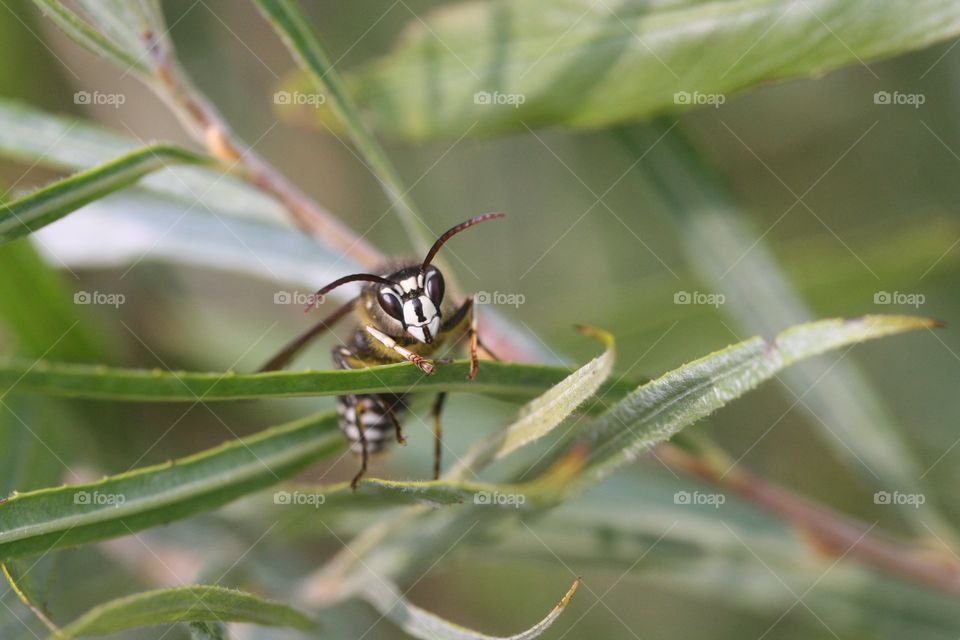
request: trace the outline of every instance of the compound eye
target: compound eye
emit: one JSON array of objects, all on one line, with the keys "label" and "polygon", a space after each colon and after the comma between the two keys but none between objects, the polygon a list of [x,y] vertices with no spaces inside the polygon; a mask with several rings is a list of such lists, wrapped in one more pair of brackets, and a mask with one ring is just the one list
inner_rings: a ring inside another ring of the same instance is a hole
[{"label": "compound eye", "polygon": [[388,314],[394,318],[402,321],[403,317],[403,309],[401,299],[393,292],[386,288],[381,288],[378,295],[378,301],[382,309]]},{"label": "compound eye", "polygon": [[435,269],[431,269],[426,276],[425,289],[428,296],[438,307],[442,301],[444,294],[445,286],[443,278],[440,272]]}]

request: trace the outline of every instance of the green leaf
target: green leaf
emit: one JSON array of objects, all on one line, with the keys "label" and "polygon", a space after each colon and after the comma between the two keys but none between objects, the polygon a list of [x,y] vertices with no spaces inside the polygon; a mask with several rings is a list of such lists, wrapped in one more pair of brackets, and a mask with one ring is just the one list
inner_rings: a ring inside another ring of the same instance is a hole
[{"label": "green leaf", "polygon": [[[718,171],[704,162],[694,146],[677,131],[668,136],[664,134],[673,128],[673,123],[657,122],[644,132],[645,142],[625,131],[621,137],[633,156],[644,153],[648,143],[659,140],[657,156],[644,174],[664,204],[682,242],[689,262],[710,290],[724,294],[727,303],[722,307],[745,333],[772,333],[778,327],[809,321],[813,316],[805,300],[796,291],[761,235],[752,228],[748,216],[736,206]],[[855,472],[869,484],[891,491],[929,494],[931,490],[922,483],[923,469],[879,391],[852,359],[843,359],[830,367],[831,378],[820,385],[825,369],[810,363],[791,368],[777,378],[789,390],[787,400],[811,416],[811,424],[822,432],[824,442]],[[953,526],[932,500],[920,505],[897,505],[918,536],[929,537],[931,531],[957,548],[960,540]],[[890,272],[908,273],[903,267],[891,262],[889,249],[871,263],[883,266],[882,279],[863,263],[855,265],[857,275],[868,280],[864,301],[873,296],[878,282],[891,283]],[[908,255],[920,236],[901,238],[895,253],[899,260]],[[838,270],[831,265],[828,283],[838,282]],[[921,272],[937,259],[934,255],[921,268]],[[809,276],[809,263],[802,270]],[[844,291],[853,292],[848,283]]]},{"label": "green leaf", "polygon": [[[475,380],[468,381],[469,361],[458,361],[437,367],[434,374],[426,377],[418,368],[406,363],[359,369],[292,372],[282,371],[255,374],[178,372],[113,368],[97,366],[14,360],[0,364],[0,385],[17,382],[17,390],[55,396],[93,398],[129,401],[158,401],[193,402],[200,396],[205,402],[272,397],[306,397],[413,390],[420,392],[454,391],[490,394],[510,398],[527,398],[561,383],[571,370],[561,367],[500,362],[483,362]],[[627,382],[605,383],[602,388],[616,398],[631,388]]]},{"label": "green leaf", "polygon": [[[137,140],[89,122],[47,113],[28,105],[0,98],[0,153],[25,163],[61,170],[84,170],[94,165],[109,162],[115,157],[135,152],[142,145]],[[210,208],[224,215],[271,222],[276,225],[287,225],[283,207],[275,200],[235,177],[201,167],[174,166],[145,177],[138,186],[159,195],[172,197],[198,209]],[[197,208],[198,193],[203,206]]]},{"label": "green leaf", "polygon": [[229,631],[224,624],[217,622],[190,622],[191,637],[194,640],[229,640]]},{"label": "green leaf", "polygon": [[516,450],[545,436],[599,390],[609,376],[614,364],[614,339],[609,333],[588,327],[580,327],[581,331],[600,340],[607,347],[602,355],[592,360],[562,380],[553,385],[544,393],[530,402],[521,409],[519,419],[507,428],[485,440],[477,443],[446,476],[450,478],[463,478],[470,472],[483,467],[510,454]]},{"label": "green leaf", "polygon": [[[108,635],[139,627],[197,621],[208,622],[239,622],[268,626],[289,627],[307,631],[315,630],[317,623],[304,613],[285,605],[265,600],[247,593],[212,585],[192,585],[188,586],[143,592],[110,601],[96,607],[62,629],[62,638]],[[54,635],[50,640],[58,640]]]},{"label": "green leaf", "polygon": [[[469,129],[471,134],[501,133],[539,126],[599,127],[690,107],[704,96],[714,98],[775,80],[818,75],[836,68],[914,50],[960,33],[960,5],[950,0],[919,0],[907,3],[894,0],[726,0],[629,0],[598,2],[591,0],[496,0],[449,5],[411,23],[391,53],[352,76],[353,95],[376,129],[407,138],[458,137]],[[328,126],[335,122],[327,109],[318,112]],[[674,96],[683,91],[690,99]]]},{"label": "green leaf", "polygon": [[327,509],[341,507],[357,508],[388,507],[416,504],[438,507],[468,502],[496,507],[500,505],[488,500],[493,494],[530,495],[532,500],[519,505],[510,504],[510,508],[532,506],[538,497],[537,487],[532,483],[512,485],[446,480],[418,481],[398,481],[373,478],[364,478],[359,482],[355,492],[348,481],[327,485],[303,485],[299,484],[285,485],[273,493],[272,498],[274,505],[299,506],[322,512]]},{"label": "green leaf", "polygon": [[110,350],[105,340],[94,328],[92,321],[83,312],[83,308],[72,303],[72,294],[58,273],[43,261],[29,241],[24,239],[0,246],[0,272],[5,276],[0,279],[0,319],[15,338],[21,356],[45,357],[74,362],[94,362],[109,356]]},{"label": "green leaf", "polygon": [[276,30],[302,67],[317,91],[329,99],[328,103],[361,153],[389,199],[394,206],[408,234],[420,253],[425,252],[430,245],[424,217],[408,195],[409,191],[405,186],[384,150],[360,117],[360,113],[332,61],[295,0],[254,0],[261,11]]},{"label": "green leaf", "polygon": [[167,463],[108,477],[98,482],[47,489],[14,495],[0,505],[0,560],[46,552],[53,549],[117,537],[217,508],[239,497],[259,490],[292,476],[314,461],[343,448],[345,442],[335,428],[336,416],[321,414],[269,429],[251,437],[232,441],[219,447]]},{"label": "green leaf", "polygon": [[585,484],[598,482],[620,467],[636,459],[656,444],[667,440],[684,428],[695,423],[774,376],[788,366],[817,355],[868,340],[919,329],[930,329],[939,325],[934,321],[920,317],[867,315],[856,319],[832,319],[797,325],[780,333],[771,341],[756,337],[696,360],[643,385],[589,426],[590,450],[584,472],[578,481]]},{"label": "green leaf", "polygon": [[213,161],[203,157],[178,148],[166,145],[151,145],[110,162],[57,181],[9,204],[0,206],[0,243],[31,233],[108,194],[133,184],[145,175],[171,164],[205,164]]},{"label": "green leaf", "polygon": [[396,586],[383,580],[372,580],[362,594],[386,617],[390,619],[412,636],[428,640],[531,640],[538,637],[550,627],[563,611],[573,596],[580,582],[578,577],[558,603],[545,618],[532,627],[518,634],[504,637],[486,635],[448,622],[418,607],[407,602]]},{"label": "green leaf", "polygon": [[[516,567],[516,571],[533,571],[538,566],[555,565],[557,556],[579,571],[604,571],[624,576],[620,588],[664,593],[669,597],[695,598],[773,620],[796,603],[796,595],[804,594],[804,601],[840,637],[902,638],[909,637],[949,638],[960,622],[960,612],[948,605],[952,597],[849,562],[834,563],[832,558],[817,556],[792,526],[738,499],[735,494],[674,477],[652,461],[604,484],[584,497],[529,522],[530,534],[498,538],[477,538],[458,562],[458,569],[467,575],[487,565],[494,554],[498,565]],[[722,505],[677,504],[676,492],[708,492],[726,499]],[[816,618],[809,616],[813,638],[825,629]]]},{"label": "green leaf", "polygon": [[[692,362],[643,385],[572,437],[584,437],[591,444],[585,456],[579,443],[572,450],[559,447],[537,466],[552,471],[573,464],[578,472],[564,487],[567,496],[554,496],[554,502],[542,501],[540,507],[556,506],[560,500],[597,483],[656,444],[662,442],[775,375],[778,371],[800,360],[869,339],[937,326],[933,320],[903,316],[867,316],[850,320],[833,319],[795,326],[779,334],[772,342],[756,337]],[[478,527],[476,513],[462,510],[426,514],[421,507],[411,507],[368,528],[348,544],[349,553],[341,551],[331,562],[304,581],[304,590],[320,603],[363,588],[371,574],[394,577],[410,570],[431,554],[472,531],[475,536],[509,514],[502,509],[483,519]],[[545,480],[550,475],[540,474],[536,479]]]},{"label": "green leaf", "polygon": [[51,19],[56,25],[77,42],[96,54],[114,62],[124,68],[132,70],[141,75],[146,75],[149,71],[148,61],[115,42],[84,20],[58,0],[33,0],[45,16]]}]

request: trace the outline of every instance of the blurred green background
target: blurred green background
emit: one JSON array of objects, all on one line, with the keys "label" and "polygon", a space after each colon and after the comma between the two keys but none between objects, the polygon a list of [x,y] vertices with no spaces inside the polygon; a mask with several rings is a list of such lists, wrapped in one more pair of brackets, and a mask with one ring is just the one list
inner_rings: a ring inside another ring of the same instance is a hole
[{"label": "blurred green background", "polygon": [[[947,328],[862,346],[842,358],[860,369],[875,388],[946,515],[960,522],[957,385],[960,372],[960,300],[955,293],[960,259],[960,132],[958,128],[960,52],[952,41],[882,62],[855,64],[817,79],[787,82],[731,95],[721,107],[691,109],[667,137],[685,136],[727,186],[732,203],[815,317],[913,312],[943,320]],[[655,375],[753,334],[749,320],[727,305],[676,304],[677,292],[717,292],[695,265],[695,255],[711,253],[711,236],[695,238],[650,184],[663,153],[648,125],[634,124],[612,131],[576,132],[548,129],[497,137],[412,143],[386,138],[387,149],[435,231],[484,211],[508,211],[507,221],[458,237],[450,263],[463,290],[523,294],[524,304],[497,309],[545,353],[573,363],[590,358],[597,348],[571,329],[578,322],[606,328],[617,337],[618,370],[636,378]],[[602,536],[606,517],[648,519],[646,537],[635,531],[597,557],[520,532],[502,547],[468,546],[445,557],[412,589],[411,599],[450,619],[493,633],[508,633],[529,624],[550,607],[574,573],[587,583],[548,638],[832,637],[835,620],[843,620],[841,638],[896,637],[895,612],[842,607],[824,584],[814,588],[802,606],[794,602],[819,575],[772,581],[762,556],[740,548],[736,572],[718,559],[693,568],[681,544],[657,541],[673,492],[692,486],[649,458],[535,526],[559,536],[565,512],[594,514]],[[373,176],[348,146],[330,133],[278,121],[270,96],[295,65],[267,22],[246,2],[170,0],[163,4],[182,63],[244,140],[386,254],[404,254],[412,247]],[[212,269],[178,267],[147,256],[132,269],[59,269],[67,291],[123,292],[126,305],[88,308],[91,330],[111,343],[104,361],[130,366],[204,370],[252,370],[309,321],[295,307],[270,304],[276,284]],[[236,586],[272,584],[304,571],[290,545],[318,564],[341,544],[308,517],[256,547],[242,566],[229,566],[228,551],[259,535],[239,514],[198,517],[146,536],[182,565],[103,570],[94,553],[122,559],[137,554],[135,541],[64,553],[31,579],[49,589],[48,607],[66,620],[108,595],[203,575]],[[26,0],[4,0],[0,16],[0,95],[52,112],[89,119],[130,136],[190,143],[168,111],[140,84],[70,42]],[[873,504],[871,486],[842,462],[824,427],[776,382],[714,415],[707,431],[745,466],[775,481],[889,530],[906,530],[894,512]],[[83,439],[51,437],[51,450],[37,455],[62,459],[78,474],[122,472],[132,465],[131,452],[147,451],[136,466],[167,460],[298,415],[326,400],[216,404],[216,417],[204,406],[69,404],[59,420],[83,412],[100,418]],[[340,69],[348,70],[388,51],[401,28],[440,3],[409,1],[384,12],[385,2],[359,1],[305,4]],[[515,407],[469,396],[454,396],[446,420],[449,444],[456,452],[508,421]],[[429,421],[422,406],[407,428],[410,444],[375,463],[376,476],[423,478],[430,471]],[[378,638],[404,637],[364,605],[347,605],[331,636]],[[929,616],[903,622],[913,637],[956,637],[958,628],[933,595]],[[0,158],[0,182],[16,192],[44,183],[57,173]],[[722,516],[696,510],[691,531],[765,517],[740,504],[728,504]],[[853,574],[837,581],[850,591],[881,589],[919,600],[921,589]],[[95,89],[127,96],[121,107],[75,105],[74,91]],[[874,93],[883,90],[923,94],[923,106],[875,105]],[[922,295],[921,306],[876,304],[881,292]],[[353,461],[309,473],[311,479],[345,479],[352,472]],[[834,386],[837,354],[817,364],[818,386]],[[300,360],[303,366],[328,368],[328,340]],[[726,259],[721,282],[753,263]],[[24,350],[13,333],[6,331],[4,352]],[[652,551],[638,562],[624,560],[632,547]],[[249,629],[250,637],[288,637],[286,633]],[[102,572],[105,580],[88,589],[86,576]],[[162,632],[147,631],[123,637],[155,638]]]}]

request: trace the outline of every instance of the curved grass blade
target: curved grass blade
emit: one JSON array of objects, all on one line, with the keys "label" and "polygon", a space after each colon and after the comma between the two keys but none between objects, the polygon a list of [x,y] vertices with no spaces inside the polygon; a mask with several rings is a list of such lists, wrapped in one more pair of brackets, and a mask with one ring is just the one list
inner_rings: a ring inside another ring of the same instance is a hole
[{"label": "curved grass blade", "polygon": [[165,145],[150,145],[102,165],[78,173],[53,183],[6,205],[0,205],[0,243],[8,242],[15,238],[26,235],[63,217],[89,203],[137,182],[144,175],[173,164],[209,164],[212,160],[176,147]]},{"label": "curved grass blade", "polygon": [[107,477],[98,482],[39,490],[15,495],[0,503],[0,561],[124,535],[217,508],[235,499],[289,478],[314,461],[340,450],[345,444],[336,429],[336,417],[331,414],[321,414],[269,429],[251,437],[232,441],[219,447],[167,463]]},{"label": "curved grass blade", "polygon": [[102,636],[146,626],[172,624],[184,622],[236,622],[279,627],[287,627],[313,632],[318,624],[307,615],[291,607],[239,591],[212,585],[192,585],[183,587],[156,590],[139,593],[107,602],[92,609],[62,629],[60,635],[51,636],[50,640],[65,640],[88,636]]},{"label": "curved grass blade", "polygon": [[[353,76],[352,90],[368,121],[381,132],[417,139],[440,136],[456,138],[468,130],[471,135],[525,131],[525,127],[556,126],[595,128],[706,104],[714,105],[738,91],[772,81],[822,74],[832,69],[913,50],[960,33],[960,5],[948,0],[918,0],[910,3],[872,0],[749,0],[719,2],[712,0],[563,0],[496,1],[447,4],[423,18],[413,20],[392,52]],[[329,110],[312,110],[311,116],[332,127],[336,122]]]},{"label": "curved grass blade", "polygon": [[771,341],[756,337],[696,360],[643,385],[594,422],[588,429],[591,446],[584,473],[577,481],[583,485],[598,482],[623,465],[634,460],[657,443],[666,441],[685,427],[691,425],[766,381],[788,366],[817,355],[868,340],[919,329],[938,327],[938,322],[921,317],[868,315],[855,319],[831,319],[797,325],[780,333]]},{"label": "curved grass blade", "polygon": [[407,602],[404,597],[394,585],[382,580],[372,580],[363,593],[364,597],[386,617],[390,619],[412,636],[428,640],[531,640],[540,636],[552,625],[570,602],[580,583],[578,577],[558,603],[545,618],[532,627],[518,634],[504,637],[491,636],[456,625]]},{"label": "curved grass blade", "polygon": [[457,479],[465,477],[469,472],[487,465],[546,435],[599,390],[612,371],[615,357],[613,336],[604,331],[588,327],[579,327],[581,332],[596,338],[604,344],[605,350],[602,354],[555,384],[549,387],[547,391],[521,408],[519,419],[506,429],[479,443],[470,450],[445,477]]},{"label": "curved grass blade", "polygon": [[[476,380],[468,381],[469,362],[459,361],[437,367],[435,374],[426,377],[416,367],[406,364],[387,365],[364,369],[291,372],[283,371],[253,374],[236,374],[232,372],[174,372],[17,360],[0,364],[0,387],[16,382],[18,391],[66,397],[137,401],[193,402],[200,396],[205,402],[274,397],[305,397],[415,390],[419,392],[455,391],[480,393],[509,398],[529,398],[561,382],[571,371],[563,367],[499,362],[483,362]],[[601,387],[618,399],[634,387],[624,382],[604,383]]]}]

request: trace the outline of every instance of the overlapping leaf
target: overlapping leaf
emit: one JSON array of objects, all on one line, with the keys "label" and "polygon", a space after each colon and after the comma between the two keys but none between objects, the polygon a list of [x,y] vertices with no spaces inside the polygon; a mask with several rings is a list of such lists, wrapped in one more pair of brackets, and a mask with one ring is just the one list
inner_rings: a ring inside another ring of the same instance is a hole
[{"label": "overlapping leaf", "polygon": [[[471,1],[448,5],[419,20],[413,20],[393,51],[351,78],[354,97],[378,130],[410,138],[524,131],[525,126],[599,127],[726,99],[728,94],[770,81],[819,74],[835,68],[919,48],[960,33],[960,6],[949,0],[920,0],[908,3],[887,0],[735,0],[724,2],[709,0],[497,0],[493,2]],[[337,124],[327,109],[319,113],[329,127]]]}]

